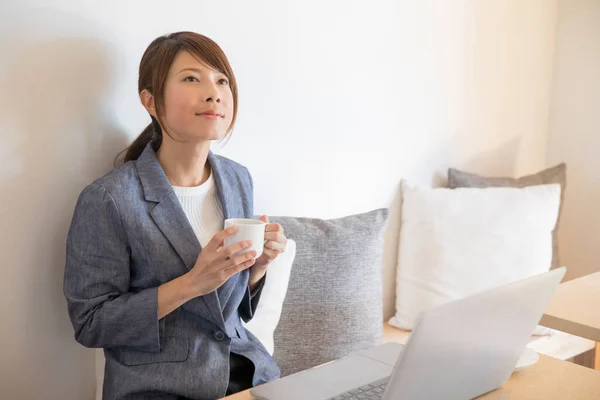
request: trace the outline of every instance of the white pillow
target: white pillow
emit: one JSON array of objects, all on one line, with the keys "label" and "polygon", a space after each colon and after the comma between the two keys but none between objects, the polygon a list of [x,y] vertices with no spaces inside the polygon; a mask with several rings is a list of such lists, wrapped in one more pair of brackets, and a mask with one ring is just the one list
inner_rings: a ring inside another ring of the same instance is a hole
[{"label": "white pillow", "polygon": [[[284,301],[288,286],[292,266],[296,252],[296,244],[294,240],[288,239],[285,251],[271,263],[268,269],[268,274],[255,315],[251,321],[247,324],[242,321],[242,324],[259,339],[272,356],[274,348],[274,344],[273,335],[279,321]],[[95,354],[96,382],[96,400],[102,400],[102,393],[104,374],[105,359],[103,349],[97,349]]]},{"label": "white pillow", "polygon": [[292,267],[296,252],[296,244],[294,240],[288,239],[285,251],[277,258],[272,262],[267,271],[267,276],[266,280],[257,309],[252,319],[247,323],[242,322],[243,326],[258,338],[272,356],[274,351],[274,341],[273,336],[280,319],[284,300],[286,295]]},{"label": "white pillow", "polygon": [[[420,312],[447,302],[550,270],[552,257],[552,233],[557,221],[560,199],[560,184],[542,185],[519,188],[496,187],[490,188],[461,188],[455,189],[422,187],[403,182],[403,194],[402,217],[397,270],[396,303],[396,314],[388,323],[403,329],[412,330],[416,318]],[[547,328],[540,327],[534,334],[543,334],[548,332]]]}]

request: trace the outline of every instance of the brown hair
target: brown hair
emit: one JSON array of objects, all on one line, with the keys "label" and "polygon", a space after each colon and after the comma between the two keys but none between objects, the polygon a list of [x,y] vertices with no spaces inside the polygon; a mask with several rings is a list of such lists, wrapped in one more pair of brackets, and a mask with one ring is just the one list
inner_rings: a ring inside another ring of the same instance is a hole
[{"label": "brown hair", "polygon": [[130,146],[117,155],[115,159],[115,166],[120,155],[125,152],[123,162],[137,159],[141,154],[148,143],[152,142],[153,149],[157,151],[162,142],[162,131],[159,122],[164,114],[164,88],[169,70],[177,54],[182,51],[186,51],[210,67],[224,74],[228,79],[233,98],[233,114],[232,121],[225,135],[230,135],[236,121],[238,101],[237,83],[232,69],[224,52],[212,39],[196,33],[184,31],[170,34],[156,38],[148,47],[142,57],[139,68],[138,87],[138,93],[147,90],[153,95],[158,119],[151,116],[152,121],[133,142]]}]

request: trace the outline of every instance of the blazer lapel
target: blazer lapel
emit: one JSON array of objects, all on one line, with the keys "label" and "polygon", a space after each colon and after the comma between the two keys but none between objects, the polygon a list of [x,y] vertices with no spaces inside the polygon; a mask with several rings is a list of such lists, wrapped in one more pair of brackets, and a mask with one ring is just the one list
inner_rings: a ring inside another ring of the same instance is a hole
[{"label": "blazer lapel", "polygon": [[152,210],[150,214],[160,229],[167,238],[182,260],[188,271],[194,266],[201,249],[200,244],[188,221],[186,216],[175,194],[171,192],[161,200]]},{"label": "blazer lapel", "polygon": [[243,211],[242,202],[239,191],[235,190],[239,184],[236,176],[231,173],[223,164],[221,160],[211,151],[209,151],[208,158],[209,163],[210,163],[217,192],[217,195],[223,208],[224,219],[233,218],[244,218]]},{"label": "blazer lapel", "polygon": [[[226,168],[218,157],[210,150],[208,160],[211,166],[212,171],[218,198],[220,201],[223,211],[224,219],[233,218],[242,218],[246,217],[243,212],[242,201],[240,195],[240,191],[235,190],[239,184],[237,176],[233,175],[231,170]],[[232,277],[223,284],[217,291],[221,311],[223,311],[235,288],[239,281],[241,275],[247,274],[247,270],[241,273]]]},{"label": "blazer lapel", "polygon": [[[138,171],[143,188],[146,201],[157,203],[150,213],[154,221],[173,247],[183,262],[188,271],[194,266],[202,248],[160,164],[152,147],[149,143],[136,162]],[[216,290],[187,302],[182,306],[189,311],[209,320],[225,331],[225,325],[217,292]]]}]

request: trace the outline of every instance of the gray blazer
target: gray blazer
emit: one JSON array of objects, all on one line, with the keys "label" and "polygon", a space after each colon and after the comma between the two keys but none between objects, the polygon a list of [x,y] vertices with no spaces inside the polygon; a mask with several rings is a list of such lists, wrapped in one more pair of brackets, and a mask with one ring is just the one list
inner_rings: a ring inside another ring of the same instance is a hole
[{"label": "gray blazer", "polygon": [[[202,249],[152,148],[148,144],[138,160],[128,162],[87,186],[81,193],[76,206],[67,239],[64,290],[76,340],[87,347],[103,348],[106,356],[104,399],[174,399],[180,396],[191,399],[214,399],[225,396],[230,374],[229,358],[230,352],[246,356],[255,366],[253,386],[279,378],[280,371],[268,352],[255,336],[243,328],[240,320],[250,321],[257,306],[264,281],[255,296],[251,299],[248,284],[249,270],[236,274],[216,291],[189,301],[158,321],[157,286],[185,274],[195,263]],[[210,152],[208,157],[225,218],[253,217],[253,190],[252,179],[247,169],[238,163]]]}]

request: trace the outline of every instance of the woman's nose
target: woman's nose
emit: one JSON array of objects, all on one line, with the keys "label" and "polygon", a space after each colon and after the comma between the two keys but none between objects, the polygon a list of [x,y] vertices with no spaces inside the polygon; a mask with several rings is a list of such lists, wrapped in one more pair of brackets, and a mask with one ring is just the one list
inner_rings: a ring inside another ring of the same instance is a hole
[{"label": "woman's nose", "polygon": [[212,84],[207,87],[208,92],[205,93],[209,95],[209,97],[207,97],[205,101],[208,102],[213,102],[220,103],[221,101],[220,97],[219,96],[219,91],[216,85]]}]

